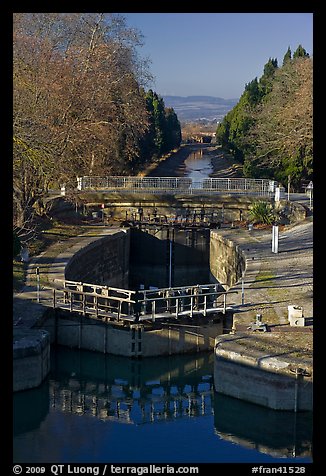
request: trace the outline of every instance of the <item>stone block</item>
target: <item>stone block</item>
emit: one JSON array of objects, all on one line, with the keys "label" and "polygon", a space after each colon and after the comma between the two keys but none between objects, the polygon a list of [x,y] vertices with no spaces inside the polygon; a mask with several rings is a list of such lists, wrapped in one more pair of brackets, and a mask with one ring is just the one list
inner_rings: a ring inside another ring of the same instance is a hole
[{"label": "stone block", "polygon": [[290,322],[292,320],[290,319],[295,319],[302,318],[303,316],[303,309],[301,306],[297,306],[292,305],[288,306],[288,318]]},{"label": "stone block", "polygon": [[303,327],[307,325],[308,325],[308,321],[309,319],[302,316],[303,317],[295,317],[291,316],[289,319],[290,326]]}]

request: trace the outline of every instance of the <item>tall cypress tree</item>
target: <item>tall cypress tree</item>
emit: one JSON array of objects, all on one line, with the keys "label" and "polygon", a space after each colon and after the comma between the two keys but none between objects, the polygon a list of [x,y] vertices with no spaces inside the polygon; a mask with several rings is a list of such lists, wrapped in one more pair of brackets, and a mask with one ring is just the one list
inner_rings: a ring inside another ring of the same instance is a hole
[{"label": "tall cypress tree", "polygon": [[260,101],[261,97],[261,91],[260,91],[258,82],[257,77],[249,83],[245,85],[245,91],[247,91],[247,95],[248,101],[250,105],[254,105],[258,103]]},{"label": "tall cypress tree", "polygon": [[291,60],[292,54],[290,47],[291,46],[289,46],[286,53],[285,54],[283,58],[283,62],[282,64],[283,66]]},{"label": "tall cypress tree", "polygon": [[165,139],[166,141],[165,132],[165,116],[164,103],[163,99],[155,93],[153,95],[153,114],[154,118],[155,136],[154,143],[156,147],[157,152],[158,156],[165,152]]},{"label": "tall cypress tree", "polygon": [[309,55],[306,51],[302,46],[301,43],[297,48],[293,55],[293,58],[305,57],[309,57]]},{"label": "tall cypress tree", "polygon": [[269,58],[268,62],[265,64],[263,74],[261,78],[260,79],[259,83],[262,95],[266,95],[267,94],[271,91],[272,87],[273,79],[275,72],[275,71],[278,67],[277,58]]},{"label": "tall cypress tree", "polygon": [[165,121],[166,139],[165,150],[168,151],[180,146],[181,140],[181,128],[180,123],[176,114],[173,108],[165,108]]}]

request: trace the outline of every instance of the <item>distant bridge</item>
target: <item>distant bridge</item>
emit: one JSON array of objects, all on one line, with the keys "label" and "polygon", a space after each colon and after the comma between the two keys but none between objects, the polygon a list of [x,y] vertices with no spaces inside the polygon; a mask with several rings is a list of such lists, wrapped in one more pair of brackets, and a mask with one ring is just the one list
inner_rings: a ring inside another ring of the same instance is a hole
[{"label": "distant bridge", "polygon": [[77,178],[77,189],[81,191],[113,192],[134,194],[136,193],[161,194],[182,194],[191,195],[206,194],[210,195],[217,194],[252,195],[272,197],[279,188],[281,192],[285,190],[276,181],[267,179],[233,178],[205,178],[201,180],[194,180],[188,177],[150,177],[128,176],[85,176]]}]

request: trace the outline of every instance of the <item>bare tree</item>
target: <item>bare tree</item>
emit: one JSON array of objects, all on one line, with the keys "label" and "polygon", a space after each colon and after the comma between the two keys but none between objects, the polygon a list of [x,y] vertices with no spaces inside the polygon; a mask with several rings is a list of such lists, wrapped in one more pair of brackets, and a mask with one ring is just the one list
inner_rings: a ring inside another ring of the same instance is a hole
[{"label": "bare tree", "polygon": [[139,139],[149,126],[145,100],[141,88],[150,78],[146,60],[139,59],[137,48],[142,42],[138,32],[127,27],[124,18],[115,14],[93,13],[16,13],[14,18],[14,199],[17,222],[24,223],[34,201],[52,184],[63,182],[75,185],[77,175],[128,171],[129,164],[139,153]]}]

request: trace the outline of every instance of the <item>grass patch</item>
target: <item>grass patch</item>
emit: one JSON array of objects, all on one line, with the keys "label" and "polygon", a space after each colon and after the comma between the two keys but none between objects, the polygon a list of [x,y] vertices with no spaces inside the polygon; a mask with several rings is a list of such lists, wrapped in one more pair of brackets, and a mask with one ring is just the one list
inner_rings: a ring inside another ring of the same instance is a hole
[{"label": "grass patch", "polygon": [[[70,224],[54,220],[48,220],[38,224],[38,232],[34,240],[28,243],[28,247],[29,255],[31,258],[45,252],[49,261],[49,265],[45,264],[43,268],[50,266],[50,261],[67,248],[67,244],[65,242],[71,238],[82,234],[90,230],[88,225]],[[26,265],[17,258],[13,260],[13,291],[16,292],[22,289],[26,281]],[[41,275],[41,285],[43,280]]]},{"label": "grass patch", "polygon": [[53,244],[58,242],[64,241],[83,233],[87,230],[87,226],[78,225],[74,225],[68,224],[53,220],[50,224],[47,224],[39,230],[37,237],[30,243],[28,247],[30,256],[32,257],[38,255],[43,252]]},{"label": "grass patch", "polygon": [[255,278],[255,280],[252,287],[258,287],[257,285],[264,283],[264,285],[268,286],[272,286],[276,283],[274,281],[276,277],[271,271],[267,270],[261,270],[257,275]]}]

